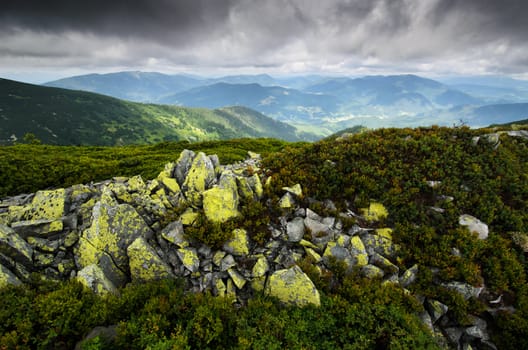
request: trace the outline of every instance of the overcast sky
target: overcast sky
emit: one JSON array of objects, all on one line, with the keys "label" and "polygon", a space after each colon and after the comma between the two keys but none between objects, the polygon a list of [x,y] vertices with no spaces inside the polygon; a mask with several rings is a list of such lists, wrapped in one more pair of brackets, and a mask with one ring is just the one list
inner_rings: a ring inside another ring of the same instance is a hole
[{"label": "overcast sky", "polygon": [[0,76],[31,82],[41,82],[71,75],[126,70],[158,71],[168,73],[182,72],[208,75],[268,73],[274,75],[313,73],[355,75],[413,73],[431,77],[456,74],[467,75],[495,74],[528,79],[528,0],[103,0],[0,0]]}]

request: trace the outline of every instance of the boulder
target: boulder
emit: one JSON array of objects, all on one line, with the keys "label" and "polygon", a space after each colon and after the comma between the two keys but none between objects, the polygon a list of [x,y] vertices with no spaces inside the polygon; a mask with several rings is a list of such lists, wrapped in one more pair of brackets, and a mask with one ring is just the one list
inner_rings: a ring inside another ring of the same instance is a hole
[{"label": "boulder", "polygon": [[362,267],[360,271],[363,276],[369,278],[373,279],[374,278],[383,278],[384,274],[383,270],[376,266],[372,265],[369,264]]},{"label": "boulder", "polygon": [[236,178],[233,174],[224,172],[220,179],[219,185],[203,192],[203,207],[206,217],[213,222],[224,222],[232,218],[239,216],[240,214],[238,210],[239,203],[239,199],[237,187]]},{"label": "boulder", "polygon": [[169,242],[173,243],[181,248],[183,248],[189,245],[189,243],[184,235],[184,231],[183,224],[181,220],[176,221],[172,222],[162,229],[161,234],[162,237]]},{"label": "boulder", "polygon": [[[153,233],[139,214],[135,211],[133,207],[127,204],[123,204],[115,206],[105,205],[99,202],[94,206],[92,216],[93,218],[91,226],[83,232],[82,238],[93,246],[96,250],[107,253],[115,264],[117,268],[123,271],[128,271],[128,258],[126,252],[127,247],[137,238],[142,237],[147,238],[151,237]],[[93,264],[98,262],[93,260],[89,257],[83,257],[84,252],[79,250],[80,260],[83,262],[82,267]]]},{"label": "boulder", "polygon": [[352,257],[355,261],[354,262],[355,265],[360,266],[364,266],[368,264],[368,255],[365,246],[363,242],[360,238],[359,236],[353,236],[350,241],[349,249]]},{"label": "boulder", "polygon": [[375,253],[388,257],[394,258],[397,251],[397,247],[392,243],[391,234],[392,230],[388,228],[381,229],[377,229],[374,234],[368,233],[362,234],[361,238],[364,244],[369,255],[373,255]]},{"label": "boulder", "polygon": [[450,282],[441,284],[446,288],[453,290],[462,295],[465,300],[467,300],[471,298],[471,297],[476,298],[478,298],[480,294],[483,289],[483,287],[474,287],[471,285],[467,283],[455,281]]},{"label": "boulder", "polygon": [[11,271],[2,265],[0,263],[0,289],[5,287],[9,285],[21,285],[22,283]]},{"label": "boulder", "polygon": [[439,301],[431,299],[428,299],[425,304],[426,309],[429,313],[431,317],[432,322],[435,323],[443,316],[447,313],[448,309],[449,309],[447,305],[444,304]]},{"label": "boulder", "polygon": [[290,221],[288,222],[286,227],[286,231],[288,239],[288,241],[293,242],[300,242],[302,239],[304,235],[304,221],[301,217],[297,217]]},{"label": "boulder", "polygon": [[231,268],[227,270],[228,274],[235,285],[238,289],[242,289],[245,285],[247,281],[246,280],[236,269],[232,268]]},{"label": "boulder", "polygon": [[33,251],[32,247],[13,230],[9,227],[4,225],[0,225],[0,253],[4,254],[15,261],[20,263],[29,268],[31,268],[33,263]]},{"label": "boulder", "polygon": [[178,160],[177,159],[176,165],[173,171],[174,173],[172,174],[177,180],[180,186],[183,186],[183,184],[191,167],[194,157],[195,159],[195,154],[193,151],[185,149],[181,153]]},{"label": "boulder", "polygon": [[293,208],[295,206],[295,202],[291,193],[288,192],[282,196],[278,203],[280,208],[287,209]]},{"label": "boulder", "polygon": [[309,278],[299,267],[295,265],[289,269],[277,270],[270,276],[266,288],[266,293],[276,298],[285,303],[291,303],[300,306],[311,304],[318,306],[320,306],[320,296],[318,291],[313,283]]},{"label": "boulder", "polygon": [[184,267],[188,270],[192,272],[196,272],[199,270],[200,262],[197,252],[195,248],[187,247],[185,248],[181,248],[177,250],[177,254],[181,261]]},{"label": "boulder", "polygon": [[361,215],[368,221],[372,222],[376,222],[384,219],[388,217],[388,212],[386,208],[380,203],[376,202],[371,202],[368,208],[364,208],[360,209]]},{"label": "boulder", "polygon": [[325,250],[323,254],[323,261],[326,263],[327,267],[333,258],[337,261],[342,262],[349,268],[350,268],[354,265],[353,261],[352,256],[349,250],[339,245],[335,242],[329,242],[327,245]]},{"label": "boulder", "polygon": [[81,283],[99,295],[103,295],[109,293],[117,294],[117,289],[110,279],[108,278],[100,267],[94,264],[85,267],[78,272],[76,279]]},{"label": "boulder", "polygon": [[202,193],[206,190],[212,187],[212,186],[216,181],[216,176],[214,166],[209,157],[206,156],[203,152],[199,152],[194,159],[183,184],[182,189],[189,203],[195,207],[200,207],[202,204]]},{"label": "boulder", "polygon": [[265,256],[260,256],[257,260],[255,264],[252,269],[252,276],[255,278],[259,278],[265,276],[266,274],[269,270],[269,264]]},{"label": "boulder", "polygon": [[467,214],[464,214],[459,217],[459,224],[463,226],[466,226],[470,232],[475,233],[477,234],[479,239],[486,239],[488,236],[488,226],[484,223],[482,222],[478,219],[472,216]]},{"label": "boulder", "polygon": [[248,238],[247,231],[243,229],[237,229],[233,230],[233,237],[223,245],[223,250],[233,255],[238,256],[244,256],[249,254],[249,243]]},{"label": "boulder", "polygon": [[29,220],[37,220],[42,219],[53,220],[60,219],[64,215],[65,209],[65,189],[58,189],[54,190],[37,191],[29,207],[24,216]]},{"label": "boulder", "polygon": [[36,236],[47,237],[50,235],[61,232],[64,228],[63,221],[61,220],[35,219],[37,220],[28,220],[13,222],[11,226],[21,237],[26,238],[32,236]]},{"label": "boulder", "polygon": [[130,274],[133,281],[145,282],[155,280],[173,277],[172,271],[168,264],[162,260],[156,252],[143,237],[138,237],[133,243],[128,246],[127,250],[127,254],[129,258]]},{"label": "boulder", "polygon": [[406,288],[416,280],[419,268],[417,264],[415,264],[410,268],[406,270],[400,278],[399,281],[402,286],[402,287]]},{"label": "boulder", "polygon": [[282,190],[292,194],[297,197],[302,197],[302,189],[300,184],[295,184],[294,186],[288,187],[283,187]]}]

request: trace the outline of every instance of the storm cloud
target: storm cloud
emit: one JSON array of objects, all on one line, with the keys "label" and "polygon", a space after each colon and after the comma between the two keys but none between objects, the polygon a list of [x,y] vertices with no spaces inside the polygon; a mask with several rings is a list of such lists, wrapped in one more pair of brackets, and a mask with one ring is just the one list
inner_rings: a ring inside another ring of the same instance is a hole
[{"label": "storm cloud", "polygon": [[525,38],[528,31],[528,2],[519,0],[347,0],[271,0],[267,1],[249,0],[131,0],[93,1],[39,0],[3,0],[0,9],[0,73],[35,69],[46,70],[72,69],[93,71],[123,68],[168,71],[225,71],[285,73],[345,73],[349,74],[410,72],[429,74],[510,74],[522,76],[528,72],[528,43]]}]

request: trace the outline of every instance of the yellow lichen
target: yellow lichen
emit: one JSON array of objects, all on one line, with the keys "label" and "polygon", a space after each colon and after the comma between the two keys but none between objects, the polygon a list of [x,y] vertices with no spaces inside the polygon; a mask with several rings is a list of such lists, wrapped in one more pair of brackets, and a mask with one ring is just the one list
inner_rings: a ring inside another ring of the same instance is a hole
[{"label": "yellow lichen", "polygon": [[133,281],[147,282],[149,281],[172,277],[172,273],[170,267],[159,257],[155,251],[147,242],[143,237],[138,237],[127,249],[127,254],[129,258],[130,273]]},{"label": "yellow lichen", "polygon": [[234,229],[233,232],[233,238],[229,240],[224,244],[223,249],[231,254],[238,256],[243,256],[249,254],[249,249],[247,231],[243,229]]},{"label": "yellow lichen", "polygon": [[265,276],[269,269],[269,264],[265,256],[260,256],[257,261],[253,267],[252,272],[252,276],[257,278]]},{"label": "yellow lichen", "polygon": [[364,208],[360,209],[361,213],[365,218],[367,220],[373,222],[382,220],[388,217],[388,212],[386,208],[380,203],[376,202],[372,202],[368,208]]},{"label": "yellow lichen", "polygon": [[203,207],[206,217],[213,222],[224,222],[232,218],[239,216],[240,214],[238,210],[238,195],[233,189],[225,188],[215,187],[204,192],[203,193]]},{"label": "yellow lichen", "polygon": [[31,206],[26,213],[27,218],[32,220],[45,219],[51,220],[60,219],[64,215],[65,205],[65,190],[63,189],[38,191],[35,195],[32,201]]},{"label": "yellow lichen", "polygon": [[289,269],[279,270],[276,271],[270,276],[268,284],[266,287],[267,292],[272,296],[276,297],[283,302],[288,303],[292,303],[301,306],[312,304],[320,307],[320,296],[318,291],[313,283],[309,278],[297,265]]}]

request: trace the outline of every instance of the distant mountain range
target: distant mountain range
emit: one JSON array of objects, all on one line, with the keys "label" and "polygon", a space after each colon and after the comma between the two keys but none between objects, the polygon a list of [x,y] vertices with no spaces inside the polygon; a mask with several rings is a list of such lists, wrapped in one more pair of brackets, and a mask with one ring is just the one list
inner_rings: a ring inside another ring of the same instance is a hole
[{"label": "distant mountain range", "polygon": [[314,75],[276,78],[268,75],[240,75],[215,78],[181,75],[167,75],[159,73],[129,72],[107,74],[94,74],[68,78],[50,82],[44,85],[95,92],[133,101],[161,103],[184,106],[214,108],[237,105],[251,108],[276,119],[290,123],[303,130],[317,133],[322,137],[338,130],[361,124],[368,127],[394,127],[429,125],[451,125],[462,121],[472,126],[486,125],[486,120],[498,120],[504,123],[519,119],[528,118],[528,82],[500,77],[457,77],[439,81],[412,75],[370,76],[356,78],[346,77],[329,77]]},{"label": "distant mountain range", "polygon": [[[190,141],[224,139],[246,137],[271,137],[293,141],[304,139],[311,140],[315,139],[314,135],[298,132],[294,127],[266,116],[258,112],[245,107],[229,107],[211,110],[203,108],[187,108],[175,106],[134,103],[94,93],[33,85],[4,79],[0,79],[0,144],[8,144],[21,140],[26,133],[32,133],[45,144],[82,145],[112,145],[150,143],[172,140],[186,140]],[[152,84],[158,87],[162,84]]]}]

